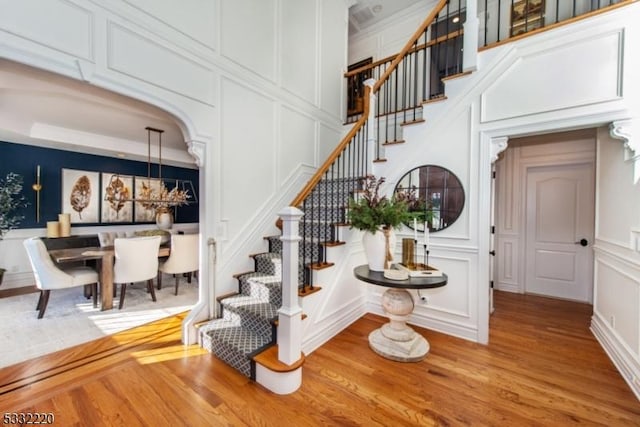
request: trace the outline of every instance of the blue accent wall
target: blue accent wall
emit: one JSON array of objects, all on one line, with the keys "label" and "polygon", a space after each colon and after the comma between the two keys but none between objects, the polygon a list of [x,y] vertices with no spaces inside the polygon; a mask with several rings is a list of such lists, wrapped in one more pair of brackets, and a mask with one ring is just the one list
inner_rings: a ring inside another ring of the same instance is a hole
[{"label": "blue accent wall", "polygon": [[[147,162],[141,162],[47,148],[0,141],[0,176],[3,180],[10,171],[22,176],[24,185],[23,193],[30,205],[19,212],[25,217],[18,228],[45,228],[47,221],[58,221],[58,215],[62,210],[62,169],[74,169],[88,171],[147,177]],[[162,165],[163,180],[179,179],[191,181],[194,187],[195,195],[199,195],[199,170],[184,168]],[[195,223],[199,221],[197,203],[178,207],[175,214],[175,223]],[[36,169],[38,164],[41,168],[40,223],[36,222],[36,193],[31,187],[36,181]],[[158,177],[157,165],[152,164],[151,177]],[[101,223],[72,224],[76,227],[97,225]]]}]

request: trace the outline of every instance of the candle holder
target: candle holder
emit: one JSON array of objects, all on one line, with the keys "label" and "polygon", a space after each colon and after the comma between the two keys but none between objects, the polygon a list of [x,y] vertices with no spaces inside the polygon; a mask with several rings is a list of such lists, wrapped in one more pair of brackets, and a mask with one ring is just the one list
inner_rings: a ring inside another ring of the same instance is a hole
[{"label": "candle holder", "polygon": [[402,243],[402,263],[396,265],[396,269],[407,271],[410,277],[421,277],[430,276],[435,277],[442,276],[442,272],[436,268],[429,265],[429,252],[428,245],[424,244],[423,247],[423,262],[417,262],[417,240],[408,238],[403,238]]}]

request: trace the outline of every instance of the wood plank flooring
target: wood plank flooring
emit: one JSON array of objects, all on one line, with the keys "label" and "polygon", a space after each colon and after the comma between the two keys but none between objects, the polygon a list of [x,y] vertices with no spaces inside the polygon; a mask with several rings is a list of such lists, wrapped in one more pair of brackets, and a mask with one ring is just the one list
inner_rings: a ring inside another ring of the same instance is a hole
[{"label": "wood plank flooring", "polygon": [[303,385],[297,393],[279,397],[245,378],[219,360],[195,346],[187,347],[180,344],[180,322],[183,316],[176,316],[67,350],[0,370],[0,413],[52,413],[59,426],[187,426],[356,426],[466,425],[479,426],[563,426],[577,425],[640,426],[640,404],[588,330],[592,306],[538,297],[496,292],[496,312],[491,319],[490,345],[484,346],[416,327],[430,342],[431,350],[426,359],[417,363],[401,363],[383,359],[368,348],[367,335],[386,321],[383,317],[368,314],[307,357],[303,370]]}]

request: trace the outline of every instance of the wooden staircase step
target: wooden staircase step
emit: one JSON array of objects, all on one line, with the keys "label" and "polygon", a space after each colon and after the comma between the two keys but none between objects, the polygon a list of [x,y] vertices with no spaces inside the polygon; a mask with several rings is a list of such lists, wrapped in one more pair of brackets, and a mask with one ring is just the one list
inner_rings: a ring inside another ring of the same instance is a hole
[{"label": "wooden staircase step", "polygon": [[241,294],[238,292],[229,292],[231,293],[224,294],[216,297],[217,302],[221,302],[224,299],[232,297]]},{"label": "wooden staircase step", "polygon": [[[279,324],[279,320],[276,318],[273,322],[274,326],[276,326],[276,328]],[[305,320],[308,316],[306,314],[302,313],[301,318],[301,320]]]},{"label": "wooden staircase step", "polygon": [[321,290],[322,289],[320,286],[314,285],[312,289],[309,285],[304,285],[302,289],[298,288],[298,296],[301,297],[305,297],[313,294]]},{"label": "wooden staircase step", "polygon": [[423,123],[425,122],[425,119],[421,118],[423,119],[417,119],[400,123],[400,126],[406,126]]},{"label": "wooden staircase step", "polygon": [[305,355],[301,351],[301,356],[295,363],[288,365],[282,362],[278,358],[278,346],[274,345],[265,350],[253,357],[253,361],[275,372],[291,372],[301,367],[305,361]]},{"label": "wooden staircase step", "polygon": [[321,244],[328,247],[335,247],[339,246],[344,245],[347,243],[343,241],[328,241],[321,243]]},{"label": "wooden staircase step", "polygon": [[[391,141],[387,141],[382,144],[384,146],[388,146],[401,144],[405,143],[405,140],[395,140]],[[401,126],[405,124],[406,123],[402,123]]]},{"label": "wooden staircase step", "polygon": [[447,80],[451,80],[462,77],[472,74],[472,71],[465,71],[463,72],[462,72],[450,75],[442,78],[441,81],[446,82]]},{"label": "wooden staircase step", "polygon": [[438,102],[447,100],[447,98],[445,95],[441,95],[436,97],[435,97],[428,100],[424,100],[422,104],[426,104]]},{"label": "wooden staircase step", "polygon": [[313,263],[308,265],[308,267],[312,270],[320,270],[332,267],[333,265],[334,267],[334,263],[328,262],[321,262],[319,263]]}]

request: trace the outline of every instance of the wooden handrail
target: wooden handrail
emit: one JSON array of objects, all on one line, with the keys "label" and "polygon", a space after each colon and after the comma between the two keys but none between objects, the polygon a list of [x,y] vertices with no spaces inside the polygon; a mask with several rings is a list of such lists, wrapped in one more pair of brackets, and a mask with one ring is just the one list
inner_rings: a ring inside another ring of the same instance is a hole
[{"label": "wooden handrail", "polygon": [[[460,36],[464,34],[464,30],[460,29],[434,39],[427,42],[411,48],[406,54],[410,54],[431,47],[435,45]],[[364,71],[372,69],[380,65],[391,61],[395,58],[397,54],[395,54],[374,62],[352,70],[345,73],[344,76],[346,78],[354,76]]]},{"label": "wooden handrail", "polygon": [[422,35],[432,23],[439,13],[447,4],[449,0],[441,0],[428,16],[420,27],[416,30],[403,49],[398,54],[392,63],[374,85],[373,88],[373,92],[376,93],[380,87],[387,79],[396,68],[415,43]]},{"label": "wooden handrail", "polygon": [[[338,157],[350,143],[352,139],[363,126],[367,119],[370,107],[368,102],[364,102],[364,111],[362,115],[347,134],[341,141],[338,146],[334,149],[320,168],[316,172],[301,191],[298,194],[295,199],[291,202],[290,206],[298,207],[307,197],[321,179],[323,175],[335,161]],[[364,99],[368,100],[370,96],[371,90],[369,86],[365,86],[365,92]]]},{"label": "wooden handrail", "polygon": [[352,139],[364,125],[368,118],[369,110],[369,99],[371,91],[374,93],[378,91],[380,87],[388,78],[404,57],[413,47],[416,42],[432,23],[439,13],[447,4],[449,0],[441,0],[438,4],[431,12],[418,29],[412,36],[387,69],[374,85],[372,89],[365,85],[365,93],[364,112],[358,121],[354,123],[352,128],[333,151],[291,203],[290,206],[298,207],[311,193],[311,192],[343,151],[348,146]]}]

